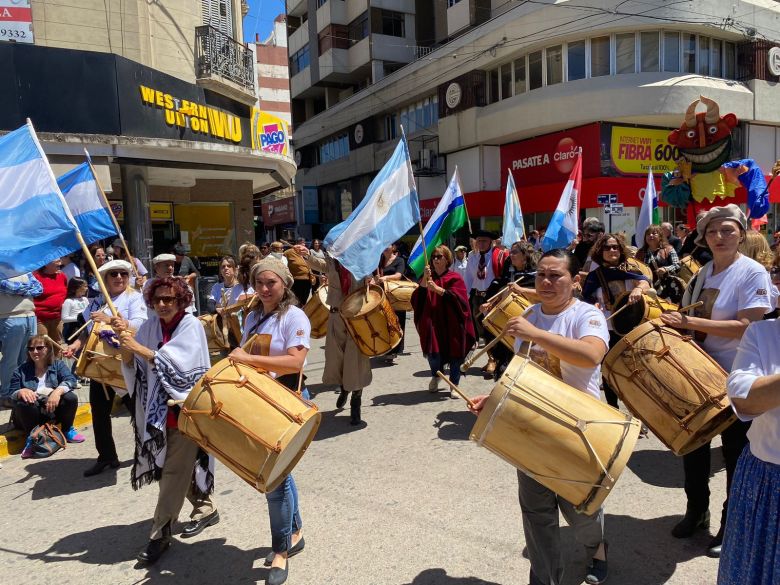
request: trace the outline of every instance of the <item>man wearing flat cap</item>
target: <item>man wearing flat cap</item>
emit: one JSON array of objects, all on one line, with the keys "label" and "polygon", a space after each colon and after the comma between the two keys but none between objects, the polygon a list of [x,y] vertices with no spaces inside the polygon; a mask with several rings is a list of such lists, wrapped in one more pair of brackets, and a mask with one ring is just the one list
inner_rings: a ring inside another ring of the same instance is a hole
[{"label": "man wearing flat cap", "polygon": [[[152,261],[154,277],[146,281],[143,290],[145,291],[150,284],[156,279],[175,275],[176,255],[168,253],[163,253],[154,257]],[[199,274],[193,273],[187,276],[182,276],[193,294],[193,299],[189,306],[185,309],[186,312],[195,314],[196,309],[195,300],[195,293],[193,287],[194,280]]]},{"label": "man wearing flat cap", "polygon": [[[487,291],[494,279],[500,276],[504,262],[508,256],[508,252],[492,245],[498,234],[486,230],[478,230],[470,235],[476,240],[476,253],[469,255],[464,278],[469,295],[471,310],[475,325],[477,336],[482,337],[487,341],[490,336],[482,326],[482,317],[479,308],[487,299]],[[496,361],[489,351],[489,362],[483,369],[486,377],[492,377],[496,367]]]}]

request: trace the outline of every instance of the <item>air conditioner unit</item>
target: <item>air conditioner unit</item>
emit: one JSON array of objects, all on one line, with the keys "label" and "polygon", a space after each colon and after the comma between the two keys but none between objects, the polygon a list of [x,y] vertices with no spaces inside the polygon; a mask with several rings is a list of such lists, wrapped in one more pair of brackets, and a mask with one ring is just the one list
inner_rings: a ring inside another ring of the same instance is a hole
[{"label": "air conditioner unit", "polygon": [[432,166],[432,164],[435,160],[435,153],[430,149],[426,149],[424,148],[420,150],[420,168],[425,169],[430,169]]}]

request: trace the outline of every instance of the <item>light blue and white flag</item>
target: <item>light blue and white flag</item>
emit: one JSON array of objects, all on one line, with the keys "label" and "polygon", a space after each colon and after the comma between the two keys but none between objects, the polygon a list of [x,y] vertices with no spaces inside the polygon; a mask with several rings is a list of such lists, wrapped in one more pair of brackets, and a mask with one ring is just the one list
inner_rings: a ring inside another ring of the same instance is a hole
[{"label": "light blue and white flag", "polygon": [[80,248],[75,221],[66,204],[47,159],[29,120],[26,125],[0,138],[0,278],[9,278],[35,270]]},{"label": "light blue and white flag", "polygon": [[578,233],[579,203],[581,194],[582,172],[581,155],[578,156],[569,178],[564,188],[558,205],[546,230],[542,245],[543,250],[547,251],[558,248],[565,248],[572,242]]},{"label": "light blue and white flag", "polygon": [[636,225],[636,244],[641,247],[644,243],[644,234],[648,227],[653,224],[659,222],[657,207],[658,207],[658,200],[652,170],[650,167],[644,196],[637,220]]},{"label": "light blue and white flag", "polygon": [[58,178],[57,182],[68,206],[87,244],[117,235],[117,231],[110,216],[110,210],[106,208],[91,166],[89,162],[85,162]]},{"label": "light blue and white flag", "polygon": [[354,277],[359,279],[371,274],[377,269],[382,251],[401,237],[414,225],[420,221],[419,203],[406,141],[403,137],[391,157],[369,186],[366,195],[345,221],[332,228],[323,242],[329,254],[343,265]]},{"label": "light blue and white flag", "polygon": [[508,248],[514,243],[521,240],[525,234],[523,217],[517,191],[511,171],[508,168],[508,176],[505,199],[502,238],[502,244]]}]

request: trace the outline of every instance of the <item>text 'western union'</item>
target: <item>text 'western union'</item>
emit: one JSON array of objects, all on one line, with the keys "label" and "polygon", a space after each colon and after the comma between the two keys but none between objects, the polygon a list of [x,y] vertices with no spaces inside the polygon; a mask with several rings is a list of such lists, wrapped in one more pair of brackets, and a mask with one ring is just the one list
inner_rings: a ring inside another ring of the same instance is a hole
[{"label": "text 'western union'", "polygon": [[191,101],[178,99],[170,94],[141,85],[140,88],[142,99],[147,104],[164,109],[165,113],[165,120],[168,125],[188,128],[197,133],[209,135],[236,143],[240,143],[242,138],[241,118],[218,109],[196,103]]}]

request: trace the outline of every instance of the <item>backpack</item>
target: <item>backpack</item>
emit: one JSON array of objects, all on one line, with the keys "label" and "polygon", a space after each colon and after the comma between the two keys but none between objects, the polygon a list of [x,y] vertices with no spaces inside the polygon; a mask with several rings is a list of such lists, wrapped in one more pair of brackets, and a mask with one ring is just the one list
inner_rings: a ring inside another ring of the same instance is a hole
[{"label": "backpack", "polygon": [[51,423],[47,423],[37,426],[32,430],[29,436],[32,441],[33,458],[44,458],[49,457],[59,450],[66,448],[66,437],[58,426]]}]

